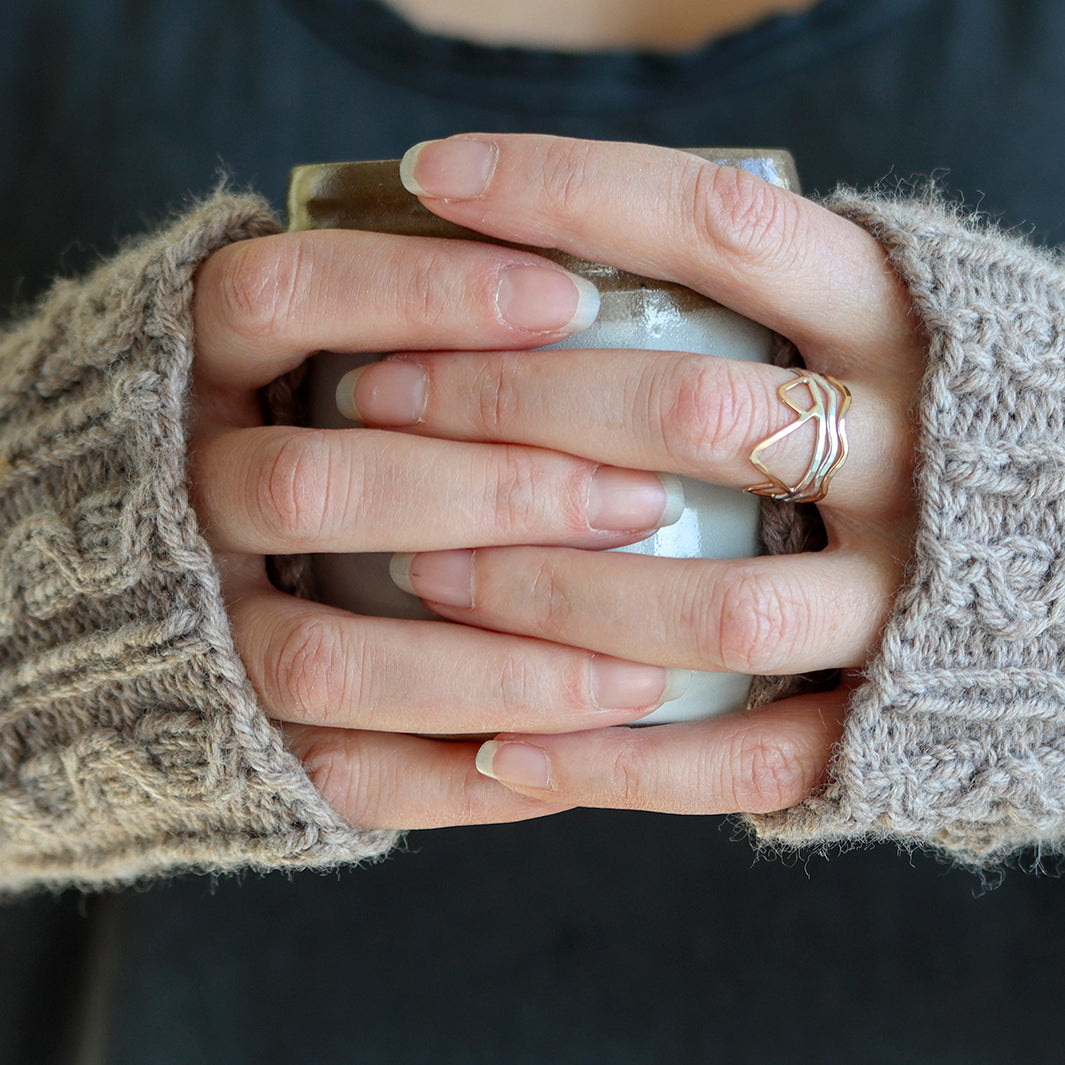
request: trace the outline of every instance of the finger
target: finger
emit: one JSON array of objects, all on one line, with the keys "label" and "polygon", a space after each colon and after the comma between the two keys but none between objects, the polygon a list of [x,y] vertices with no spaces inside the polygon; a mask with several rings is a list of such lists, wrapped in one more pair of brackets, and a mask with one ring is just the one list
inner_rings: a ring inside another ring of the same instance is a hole
[{"label": "finger", "polygon": [[445,617],[492,629],[556,641],[621,657],[681,668],[749,674],[784,674],[862,664],[876,639],[900,576],[896,561],[841,547],[817,553],[730,560],[659,558],[619,552],[599,553],[560,548],[511,547],[418,554],[394,560],[396,582]]},{"label": "finger", "polygon": [[402,161],[405,185],[439,216],[496,237],[564,251],[641,274],[681,282],[791,338],[803,352],[817,353],[816,370],[840,375],[861,365],[875,366],[916,348],[906,292],[886,262],[885,252],[868,232],[821,207],[745,172],[715,165],[689,154],[655,147],[533,136],[471,134],[415,146]]},{"label": "finger", "polygon": [[635,809],[682,814],[767,813],[789,808],[808,796],[823,778],[832,748],[841,736],[845,695],[840,692],[796,696],[749,713],[723,716],[701,722],[645,728],[614,728],[563,736],[506,735],[484,744],[478,754],[477,765],[485,775],[530,798],[580,806]]},{"label": "finger", "polygon": [[366,829],[419,829],[519,821],[561,812],[566,806],[509,793],[477,773],[475,766],[476,744],[437,741],[410,736],[291,725],[285,727],[286,744],[303,763],[307,773],[328,804],[351,823]]},{"label": "finger", "polygon": [[[750,458],[755,447],[789,426],[797,427],[760,455],[775,476],[790,484],[800,481],[814,454],[818,428],[815,418],[800,426],[796,407],[806,410],[814,399],[787,369],[695,354],[587,349],[567,351],[422,354],[391,358],[350,373],[338,387],[338,401],[350,416],[369,424],[408,428],[415,433],[473,441],[505,440],[560,450],[614,465],[666,471],[741,489],[766,479]],[[906,408],[872,388],[855,384],[846,426],[851,442],[849,457],[831,484],[826,505],[841,505],[853,512],[901,508],[900,490],[909,490],[905,472],[912,463]],[[780,386],[791,386],[782,398]]]},{"label": "finger", "polygon": [[199,375],[208,382],[228,387],[259,388],[300,363],[312,351],[373,352],[403,348],[506,347],[548,344],[590,324],[599,306],[594,286],[533,255],[481,243],[400,237],[361,232],[324,230],[277,235],[233,244],[213,254],[197,274],[194,313]]},{"label": "finger", "polygon": [[561,732],[623,723],[639,719],[687,687],[687,674],[544,642],[434,621],[423,622],[361,617],[271,591],[233,602],[230,612],[235,640],[263,708],[277,720],[341,728],[434,735],[485,734],[511,728],[534,732]]},{"label": "finger", "polygon": [[545,542],[609,548],[644,537],[661,525],[677,521],[683,507],[682,490],[673,479],[646,472],[615,469],[546,449],[422,439],[375,430],[326,431],[267,426],[212,434],[198,443],[189,460],[200,521],[215,550],[263,553],[423,550],[474,544]]}]

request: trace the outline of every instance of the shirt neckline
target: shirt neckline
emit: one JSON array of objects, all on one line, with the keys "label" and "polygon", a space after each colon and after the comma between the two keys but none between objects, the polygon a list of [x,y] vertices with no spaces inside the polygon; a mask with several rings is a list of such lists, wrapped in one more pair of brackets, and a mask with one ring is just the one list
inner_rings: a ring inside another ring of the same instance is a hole
[{"label": "shirt neckline", "polygon": [[928,0],[824,0],[805,12],[775,15],[688,52],[664,53],[615,51],[572,53],[510,47],[495,47],[423,33],[377,0],[282,0],[304,24],[352,62],[386,80],[423,93],[465,102],[489,99],[496,105],[524,110],[619,110],[638,98],[644,106],[689,99],[697,90],[729,91],[782,75],[854,46]]}]

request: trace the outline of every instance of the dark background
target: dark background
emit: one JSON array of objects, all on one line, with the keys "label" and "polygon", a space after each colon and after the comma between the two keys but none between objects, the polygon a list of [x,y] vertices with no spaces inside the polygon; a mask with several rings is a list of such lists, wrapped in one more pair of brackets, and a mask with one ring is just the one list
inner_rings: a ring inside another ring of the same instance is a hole
[{"label": "dark background", "polygon": [[[131,1065],[268,1062],[785,1062],[955,1063],[1058,1062],[1065,888],[1058,879],[1013,869],[994,890],[927,855],[880,847],[830,857],[759,860],[724,819],[581,811],[537,823],[413,834],[406,852],[373,867],[328,876],[193,878],[97,897],[38,897],[0,908],[0,1062]],[[399,156],[414,141],[467,129],[533,130],[691,145],[779,145],[793,150],[808,191],[938,175],[945,193],[1047,243],[1065,240],[1065,7],[1056,0],[825,0],[807,17],[774,20],[683,59],[489,52],[419,37],[375,6],[358,0],[75,0],[7,5],[0,17],[0,145],[5,238],[0,249],[0,303],[18,307],[58,272],[75,272],[214,185],[222,171],[280,203],[287,169],[298,162]]]},{"label": "dark background", "polygon": [[72,896],[0,910],[0,938],[7,961],[0,973],[0,1041],[6,1062],[45,1063],[74,1038],[97,1051],[70,1060],[144,1065],[357,1062],[433,1065],[438,1062],[541,1063],[778,1062],[963,1065],[1060,1062],[1064,885],[1013,871],[995,891],[984,892],[972,875],[885,848],[790,864],[754,859],[723,822],[626,813],[574,812],[548,822],[414,834],[410,853],[334,876],[248,877],[244,882],[196,877],[84,903]]}]

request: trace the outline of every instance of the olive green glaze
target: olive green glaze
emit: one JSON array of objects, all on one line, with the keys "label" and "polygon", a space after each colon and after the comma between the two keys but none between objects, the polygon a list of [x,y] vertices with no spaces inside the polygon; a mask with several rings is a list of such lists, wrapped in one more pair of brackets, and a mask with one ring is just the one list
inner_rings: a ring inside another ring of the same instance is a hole
[{"label": "olive green glaze", "polygon": [[[596,263],[591,263],[555,249],[530,248],[501,241],[437,217],[401,185],[398,160],[303,165],[291,170],[287,195],[289,230],[343,228],[401,235],[475,240],[531,250],[594,282],[600,290],[624,291],[644,289],[648,284],[670,292],[679,307],[705,302],[705,298],[679,285],[642,277]],[[794,191],[800,191],[794,160],[788,151],[772,149],[687,149],[690,153],[720,165],[735,167],[752,173],[770,183]]]}]

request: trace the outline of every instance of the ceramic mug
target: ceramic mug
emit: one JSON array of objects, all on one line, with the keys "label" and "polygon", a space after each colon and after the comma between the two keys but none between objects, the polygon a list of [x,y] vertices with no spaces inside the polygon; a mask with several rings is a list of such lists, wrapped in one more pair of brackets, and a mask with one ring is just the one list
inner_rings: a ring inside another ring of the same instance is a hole
[{"label": "ceramic mug", "polygon": [[[777,338],[766,328],[683,286],[642,277],[552,250],[528,249],[593,282],[601,294],[600,312],[592,327],[552,347],[559,348],[620,348],[691,352],[748,361],[771,361]],[[437,218],[400,185],[398,160],[299,166],[292,171],[288,189],[289,229],[346,228],[394,234],[488,241],[487,237]],[[679,520],[637,543],[616,550],[680,558],[738,558],[759,553],[760,500],[743,492],[681,477],[686,504]],[[390,553],[378,554],[326,554],[313,557],[313,570],[321,600],[362,615],[414,618],[438,617],[395,585],[389,575]],[[744,708],[752,679],[745,675],[696,671],[686,691],[638,722],[642,725],[696,719]],[[311,358],[307,383],[311,425],[360,432],[338,412],[335,396],[338,382],[348,371],[385,355],[321,353]],[[798,190],[794,164],[788,152],[777,150],[699,149],[692,153],[716,163],[745,169],[778,186]]]}]

